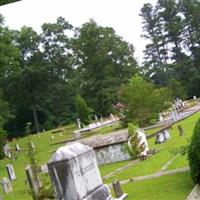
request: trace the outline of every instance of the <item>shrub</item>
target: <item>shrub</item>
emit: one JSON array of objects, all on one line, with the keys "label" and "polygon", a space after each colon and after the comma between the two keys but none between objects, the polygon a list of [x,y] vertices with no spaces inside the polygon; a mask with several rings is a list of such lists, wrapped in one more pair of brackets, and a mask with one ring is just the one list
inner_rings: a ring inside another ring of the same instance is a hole
[{"label": "shrub", "polygon": [[189,165],[191,170],[191,174],[192,178],[195,183],[200,183],[200,119],[199,119],[196,124],[194,129],[193,133],[189,147],[188,152]]}]

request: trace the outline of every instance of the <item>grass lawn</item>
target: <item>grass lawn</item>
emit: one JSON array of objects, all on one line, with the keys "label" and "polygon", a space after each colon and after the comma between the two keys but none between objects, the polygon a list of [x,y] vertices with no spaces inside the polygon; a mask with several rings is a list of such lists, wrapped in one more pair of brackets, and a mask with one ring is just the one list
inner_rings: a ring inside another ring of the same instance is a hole
[{"label": "grass lawn", "polygon": [[[142,162],[124,171],[109,179],[108,182],[117,179],[125,179],[137,176],[153,173],[161,169],[164,164],[174,156],[169,152],[173,149],[186,144],[188,139],[191,135],[195,124],[200,115],[199,112],[191,117],[181,122],[180,122],[186,134],[181,137],[178,135],[177,124],[174,125],[172,130],[170,131],[171,135],[171,139],[165,143],[161,144],[154,144],[155,137],[148,140],[150,148],[156,148],[160,150],[157,154]],[[129,200],[140,199],[150,200],[157,199],[165,199],[158,195],[164,195],[168,193],[170,189],[177,192],[176,198],[171,196],[171,199],[183,199],[184,194],[189,193],[192,187],[191,181],[189,178],[188,173],[184,175],[177,175],[170,177],[161,177],[161,178],[152,180],[124,185],[124,191],[129,192]],[[14,144],[18,143],[22,151],[16,155],[16,160],[12,161],[7,158],[0,161],[0,179],[3,177],[7,177],[5,166],[6,164],[11,163],[14,167],[16,173],[17,179],[13,183],[14,191],[7,195],[3,195],[3,200],[32,200],[31,196],[27,192],[28,186],[26,186],[25,181],[25,172],[24,170],[28,160],[26,154],[26,150],[27,138],[22,138],[15,141],[11,142],[10,146],[14,148]],[[60,145],[56,145],[50,146],[50,144],[69,139],[73,137],[72,131],[66,127],[62,132],[62,136],[58,133],[52,134],[52,131],[48,131],[39,135],[32,135],[31,137],[36,146],[37,152],[37,156],[38,164],[45,164],[50,158],[52,154],[51,152],[57,149]],[[103,176],[130,162],[131,161],[125,161],[101,166],[100,170]],[[187,166],[186,158],[180,156],[168,167],[171,169]],[[162,186],[164,186],[158,190],[154,188]],[[150,194],[156,190],[158,194]],[[51,139],[51,135],[54,135],[54,140]],[[142,192],[142,188],[145,189],[146,193]],[[99,133],[102,134],[107,133],[108,129],[107,131]],[[190,185],[186,188],[185,188],[184,184]],[[152,199],[146,198],[151,195]],[[140,195],[144,195],[147,194],[147,197]],[[117,129],[119,127],[113,127]]]},{"label": "grass lawn", "polygon": [[186,199],[186,198],[191,191],[194,186],[194,185],[190,177],[189,173],[185,173],[181,174],[177,174],[172,176],[163,176],[159,178],[149,180],[141,181],[143,182],[129,183],[122,186],[123,192],[128,193],[128,196],[127,200],[182,200]]},{"label": "grass lawn", "polygon": [[[192,116],[176,124],[174,124],[170,130],[171,137],[167,142],[160,144],[155,144],[155,138],[152,138],[148,140],[148,141],[150,148],[156,148],[160,151],[159,152],[146,160],[143,161],[119,173],[114,176],[109,178],[106,182],[111,182],[117,179],[120,180],[128,179],[133,177],[145,175],[154,173],[160,170],[167,161],[171,159],[174,155],[172,152],[174,148],[178,148],[179,147],[187,144],[187,140],[192,134],[192,133],[194,126],[200,115],[200,113],[197,113]],[[168,169],[173,169],[188,166],[186,158],[183,156],[178,156],[177,160],[174,160],[171,165],[169,165]],[[180,124],[183,128],[185,132],[185,135],[180,137],[178,133],[177,125]]]}]

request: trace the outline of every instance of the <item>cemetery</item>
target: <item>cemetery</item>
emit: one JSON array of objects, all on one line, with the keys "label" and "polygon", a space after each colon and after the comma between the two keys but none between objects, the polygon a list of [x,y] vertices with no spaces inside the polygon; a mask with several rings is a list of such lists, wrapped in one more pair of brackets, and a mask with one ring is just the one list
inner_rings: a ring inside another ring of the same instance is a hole
[{"label": "cemetery", "polygon": [[[31,147],[37,151],[36,157],[38,163],[41,167],[41,173],[36,182],[32,181],[33,173],[27,162],[27,138],[18,139],[6,145],[5,152],[8,157],[0,161],[1,175],[1,196],[6,200],[17,199],[15,200],[28,199],[32,199],[28,191],[30,187],[37,193],[41,185],[40,179],[45,179],[55,190],[55,195],[58,199],[65,196],[65,199],[77,199],[76,195],[82,198],[86,198],[90,200],[95,199],[134,199],[138,200],[147,199],[152,200],[159,199],[173,199],[178,200],[185,199],[193,189],[194,185],[189,175],[189,170],[186,156],[172,153],[174,149],[187,144],[187,140],[191,135],[195,124],[200,115],[198,111],[199,107],[193,107],[185,111],[185,119],[175,120],[171,125],[161,126],[157,126],[145,131],[147,137],[148,151],[156,150],[153,154],[149,154],[148,158],[144,160],[132,160],[129,154],[122,150],[123,145],[128,142],[128,136],[127,129],[118,130],[113,132],[103,133],[103,135],[91,135],[75,140],[70,140],[73,136],[73,132],[69,134],[67,127],[62,131],[62,137],[59,133],[51,133],[55,131],[44,132],[31,136]],[[62,143],[67,140],[71,142]],[[141,191],[145,188],[145,192]],[[52,140],[52,134],[54,135]]]}]

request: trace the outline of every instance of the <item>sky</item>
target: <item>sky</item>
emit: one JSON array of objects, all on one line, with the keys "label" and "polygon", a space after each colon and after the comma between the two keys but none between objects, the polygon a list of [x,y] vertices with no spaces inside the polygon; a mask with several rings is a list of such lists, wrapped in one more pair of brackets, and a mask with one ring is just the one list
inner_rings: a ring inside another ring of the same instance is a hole
[{"label": "sky", "polygon": [[92,19],[96,21],[98,25],[104,26],[108,26],[114,28],[117,34],[123,37],[123,39],[132,44],[135,48],[135,58],[141,65],[143,56],[143,51],[147,42],[141,37],[142,31],[142,19],[139,15],[141,7],[142,9],[143,4],[148,2],[155,5],[156,0],[22,0],[22,1],[5,5],[0,7],[0,13],[4,16],[5,20],[5,25],[9,26],[12,29],[20,29],[23,25],[30,26],[39,33],[41,32],[41,24],[48,22],[56,22],[56,19],[60,16],[62,16],[74,26],[79,27],[84,23]]}]

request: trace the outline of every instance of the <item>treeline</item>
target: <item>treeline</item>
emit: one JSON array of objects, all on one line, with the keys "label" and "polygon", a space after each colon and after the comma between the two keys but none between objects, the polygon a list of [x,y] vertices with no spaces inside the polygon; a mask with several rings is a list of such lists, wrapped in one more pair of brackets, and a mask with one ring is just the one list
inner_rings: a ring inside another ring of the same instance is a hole
[{"label": "treeline", "polygon": [[77,96],[82,97],[81,101],[85,101],[89,107],[90,113],[104,116],[108,116],[113,110],[113,104],[118,103],[118,95],[119,87],[137,72],[137,65],[133,55],[134,51],[133,46],[129,44],[116,34],[112,28],[99,26],[92,20],[78,28],[74,27],[62,17],[58,18],[56,23],[44,23],[42,26],[42,32],[40,35],[30,27],[22,27],[21,30],[12,30],[4,26],[4,20],[2,16],[0,18],[0,47],[1,51],[0,58],[0,124],[8,132],[11,137],[16,136],[23,135],[26,122],[30,121],[33,125],[33,131],[36,132],[51,128],[74,121],[77,117],[76,102]]},{"label": "treeline", "polygon": [[143,70],[146,76],[152,80],[158,85],[171,87],[175,94],[180,97],[181,96],[190,98],[194,95],[200,96],[200,1],[196,0],[158,0],[156,5],[153,7],[150,3],[145,4],[141,10],[141,15],[143,19],[143,29],[144,33],[143,37],[149,42],[146,46],[144,64]]}]

